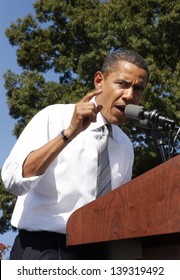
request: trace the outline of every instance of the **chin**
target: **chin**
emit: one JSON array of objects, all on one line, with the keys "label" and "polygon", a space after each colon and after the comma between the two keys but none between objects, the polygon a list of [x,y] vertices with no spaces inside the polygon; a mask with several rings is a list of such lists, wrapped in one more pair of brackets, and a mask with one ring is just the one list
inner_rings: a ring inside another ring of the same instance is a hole
[{"label": "chin", "polygon": [[124,124],[124,123],[126,119],[124,118],[121,119],[113,118],[108,122],[115,125],[120,125]]}]

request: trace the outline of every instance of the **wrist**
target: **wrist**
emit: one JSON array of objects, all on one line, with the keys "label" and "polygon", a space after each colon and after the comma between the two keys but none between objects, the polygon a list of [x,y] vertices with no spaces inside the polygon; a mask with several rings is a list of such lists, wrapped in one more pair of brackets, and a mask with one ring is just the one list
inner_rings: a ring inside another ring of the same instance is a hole
[{"label": "wrist", "polygon": [[65,134],[69,139],[73,140],[80,132],[76,129],[73,129],[75,128],[70,125],[66,130],[65,128]]},{"label": "wrist", "polygon": [[60,133],[61,137],[63,138],[64,142],[68,143],[72,140],[71,139],[68,135],[65,129],[63,129]]}]

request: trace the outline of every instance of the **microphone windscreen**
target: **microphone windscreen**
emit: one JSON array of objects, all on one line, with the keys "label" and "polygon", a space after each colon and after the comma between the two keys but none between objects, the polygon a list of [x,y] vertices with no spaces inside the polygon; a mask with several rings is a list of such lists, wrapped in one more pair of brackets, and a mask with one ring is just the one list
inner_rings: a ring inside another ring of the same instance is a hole
[{"label": "microphone windscreen", "polygon": [[145,109],[144,108],[143,106],[139,106],[131,104],[127,105],[124,112],[127,117],[135,120],[139,120],[140,116],[140,112]]}]

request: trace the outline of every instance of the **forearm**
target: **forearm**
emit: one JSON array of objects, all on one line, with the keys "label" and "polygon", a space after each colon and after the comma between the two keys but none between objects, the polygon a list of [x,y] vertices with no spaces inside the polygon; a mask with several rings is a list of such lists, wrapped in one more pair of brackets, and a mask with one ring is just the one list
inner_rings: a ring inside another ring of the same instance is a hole
[{"label": "forearm", "polygon": [[[24,178],[28,178],[29,177],[42,175],[53,161],[67,145],[68,144],[63,138],[61,135],[59,135],[40,148],[31,152],[27,157],[24,162],[23,167],[23,174],[22,174]],[[64,134],[69,137],[67,138],[73,139],[74,135],[67,129]]]}]

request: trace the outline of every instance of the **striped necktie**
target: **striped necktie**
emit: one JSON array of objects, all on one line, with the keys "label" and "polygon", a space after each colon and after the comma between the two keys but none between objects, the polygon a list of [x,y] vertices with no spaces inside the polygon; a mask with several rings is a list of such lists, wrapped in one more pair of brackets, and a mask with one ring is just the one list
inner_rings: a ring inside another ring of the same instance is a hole
[{"label": "striped necktie", "polygon": [[96,198],[101,196],[105,194],[110,191],[111,191],[111,176],[109,159],[108,150],[108,139],[111,134],[112,127],[110,126],[112,125],[105,125],[101,127],[101,132],[102,134],[98,144],[98,157],[97,176],[97,181],[96,194]]}]

